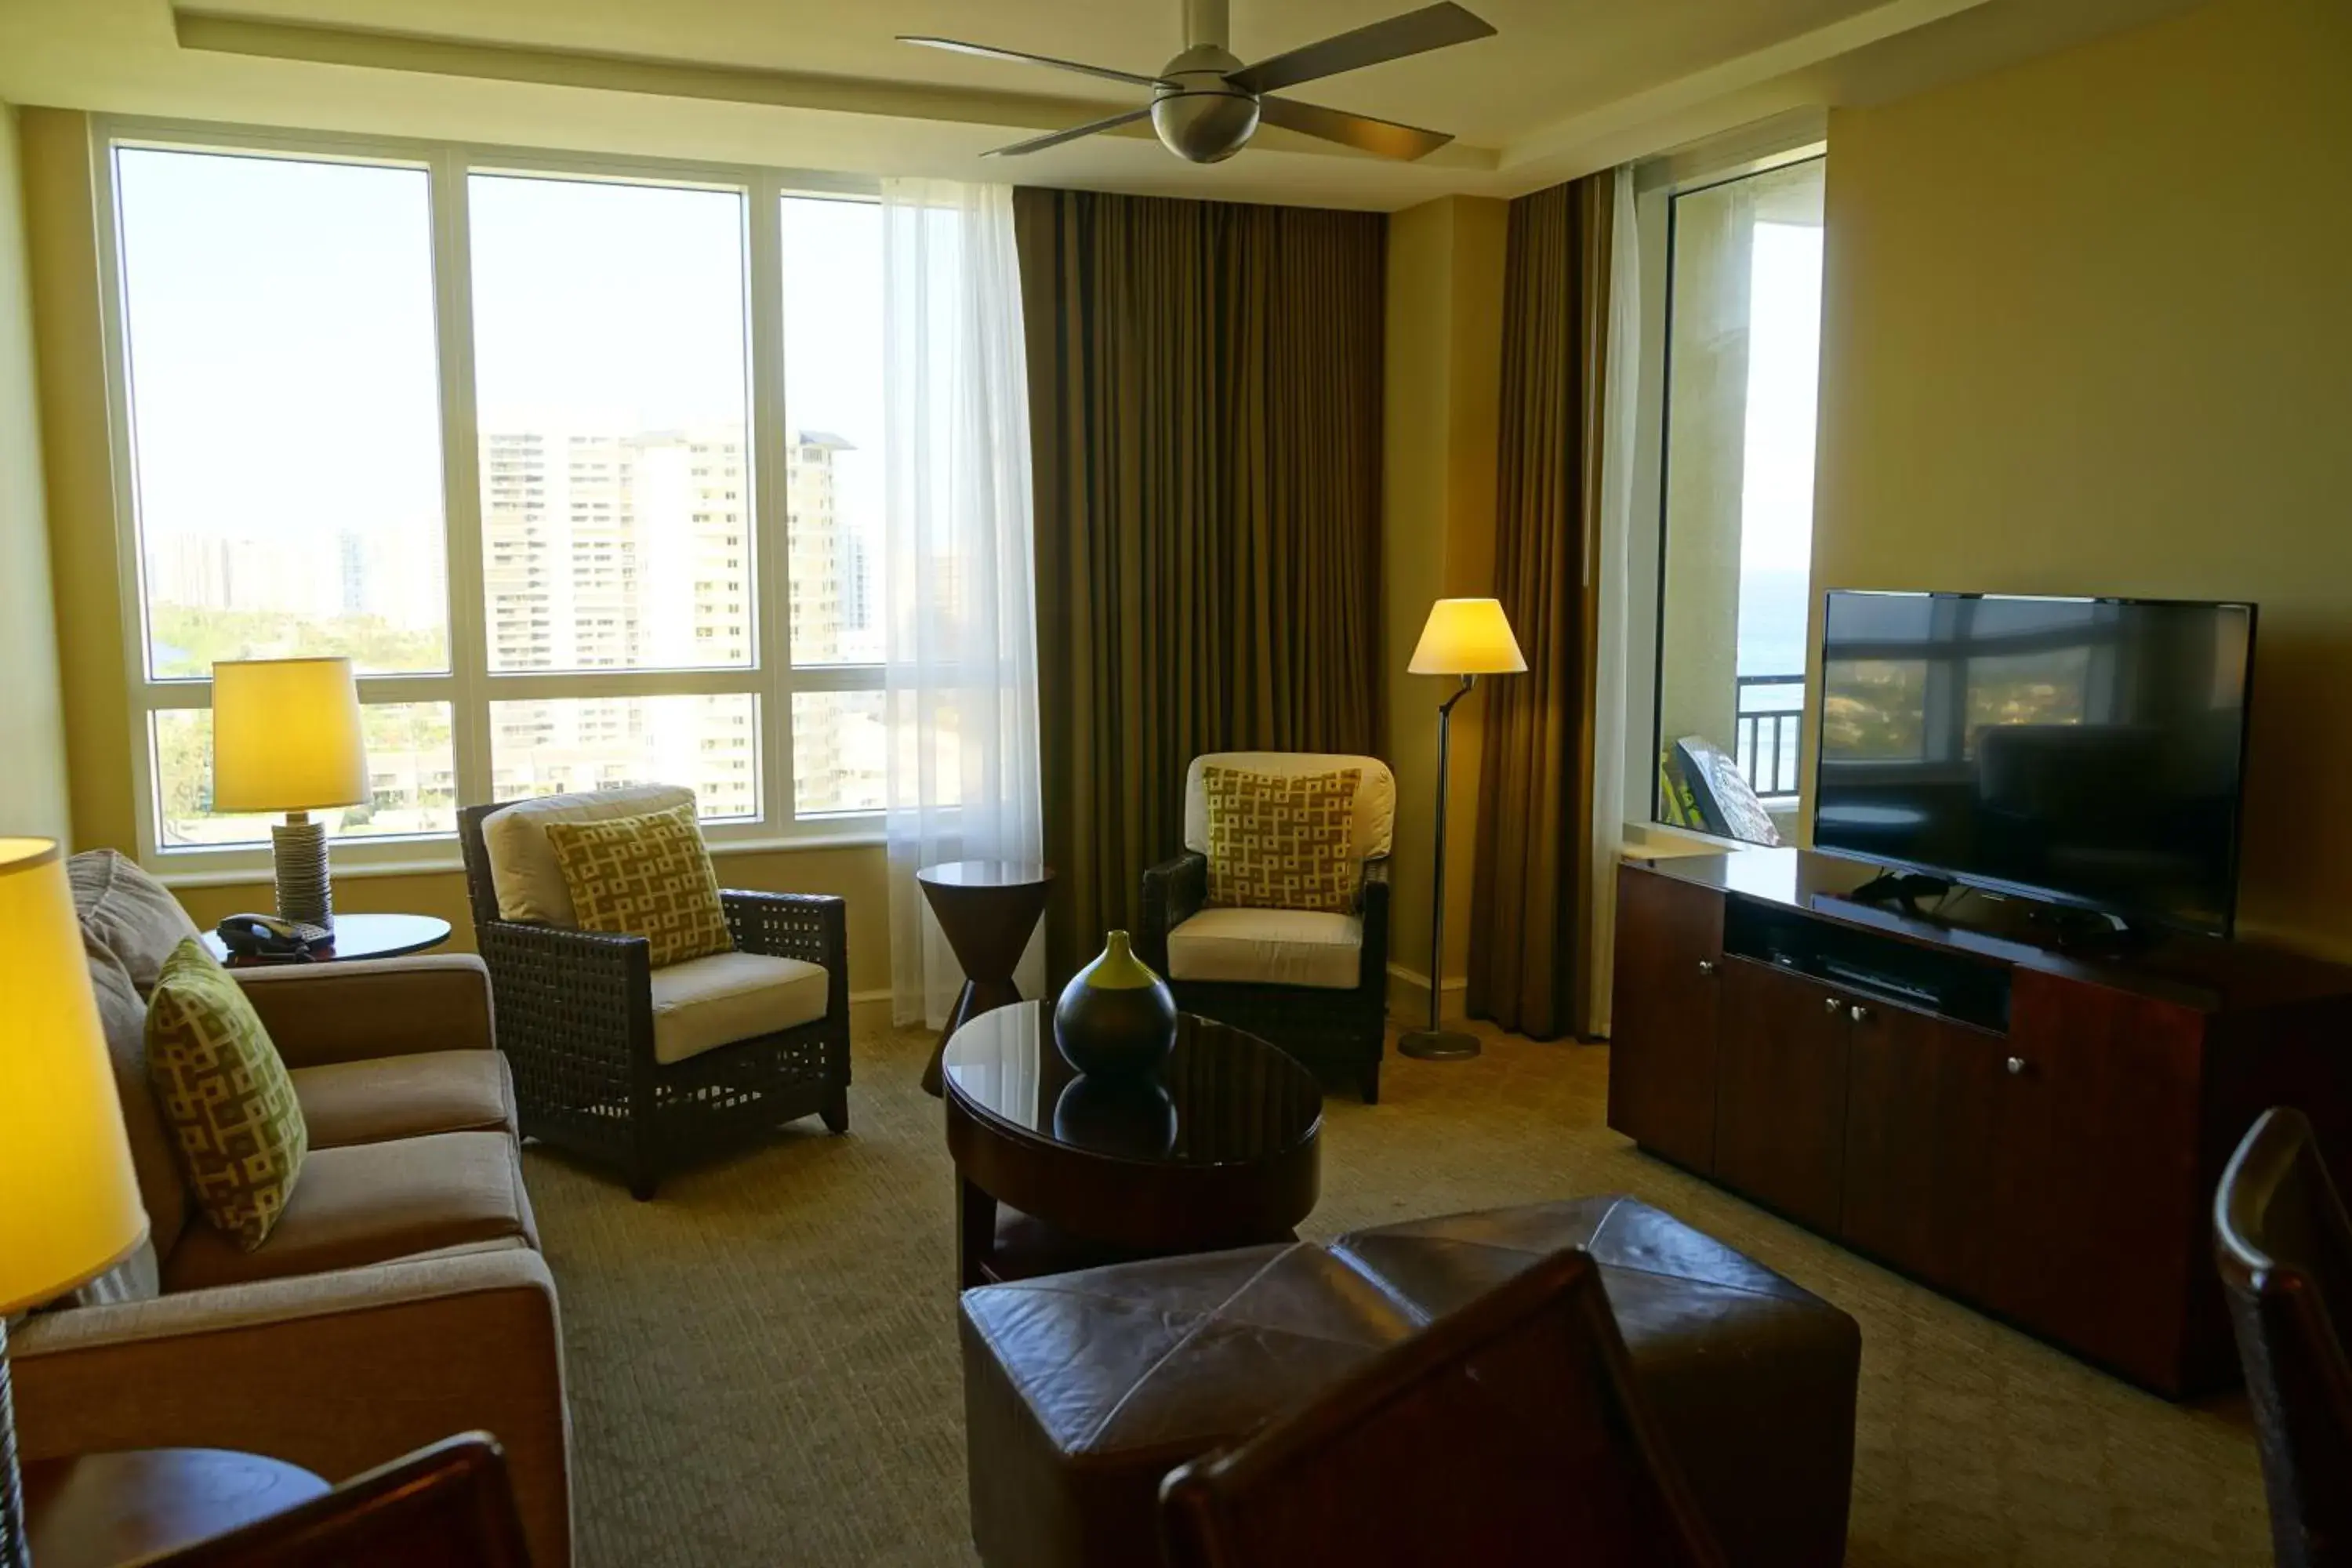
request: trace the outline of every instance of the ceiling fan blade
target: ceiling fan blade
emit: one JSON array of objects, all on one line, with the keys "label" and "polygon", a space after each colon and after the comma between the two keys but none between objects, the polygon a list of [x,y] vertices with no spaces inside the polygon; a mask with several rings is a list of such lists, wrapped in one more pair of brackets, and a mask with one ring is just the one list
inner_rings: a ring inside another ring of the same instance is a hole
[{"label": "ceiling fan blade", "polygon": [[1389,158],[1408,161],[1418,159],[1454,140],[1451,135],[1298,101],[1268,96],[1259,100],[1262,121]]},{"label": "ceiling fan blade", "polygon": [[1264,93],[1390,60],[1493,36],[1496,29],[1461,5],[1444,1],[1312,44],[1228,73],[1226,80],[1253,92]]},{"label": "ceiling fan blade", "polygon": [[969,42],[928,36],[901,36],[898,41],[989,58],[1045,66],[1120,82],[1147,87],[1173,86],[1161,79],[1072,61]]},{"label": "ceiling fan blade", "polygon": [[1065,130],[990,151],[984,156],[1013,156],[1031,153],[1149,117],[1152,110],[1147,106],[1120,114],[1100,119]]}]

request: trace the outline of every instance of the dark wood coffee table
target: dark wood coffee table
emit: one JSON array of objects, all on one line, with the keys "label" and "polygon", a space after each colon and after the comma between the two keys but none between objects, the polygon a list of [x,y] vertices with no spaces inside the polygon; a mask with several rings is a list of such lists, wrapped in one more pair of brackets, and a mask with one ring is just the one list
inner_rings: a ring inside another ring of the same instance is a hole
[{"label": "dark wood coffee table", "polygon": [[1318,1080],[1287,1054],[1243,1030],[1181,1014],[1178,1043],[1159,1075],[1138,1085],[1077,1075],[1052,1043],[1050,1010],[1028,1001],[997,1009],[966,1023],[947,1044],[942,1059],[948,1142],[956,1167],[960,1288],[1118,1259],[1215,1250],[1290,1238],[1318,1201],[1323,1096]]},{"label": "dark wood coffee table", "polygon": [[212,1449],[153,1449],[103,1453],[26,1464],[23,1471],[27,1537],[37,1568],[108,1568],[182,1548],[294,1507],[327,1492],[327,1483],[310,1471],[262,1456]]},{"label": "dark wood coffee table", "polygon": [[940,1058],[949,1039],[962,1025],[985,1013],[1022,1000],[1013,976],[1048,900],[1053,870],[1034,861],[964,860],[921,868],[917,881],[967,977],[920,1079],[924,1090],[937,1097],[940,1092]]}]

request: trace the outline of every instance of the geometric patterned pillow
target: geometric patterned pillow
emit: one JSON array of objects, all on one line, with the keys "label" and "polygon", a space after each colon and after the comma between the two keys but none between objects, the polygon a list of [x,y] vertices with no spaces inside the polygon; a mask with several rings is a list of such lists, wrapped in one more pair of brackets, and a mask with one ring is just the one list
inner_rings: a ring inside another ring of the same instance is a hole
[{"label": "geometric patterned pillow", "polygon": [[194,938],[183,940],[164,962],[148,1008],[145,1039],[149,1075],[199,1205],[212,1224],[249,1252],[260,1247],[286,1208],[308,1150],[307,1128],[288,1070],[241,987]]},{"label": "geometric patterned pillow", "polygon": [[1354,907],[1361,871],[1355,846],[1355,803],[1360,780],[1360,769],[1290,776],[1257,773],[1212,764],[1202,768],[1209,848],[1207,897],[1209,904],[1347,913]]},{"label": "geometric patterned pillow", "polygon": [[574,907],[577,928],[584,931],[646,937],[653,968],[734,949],[715,871],[698,830],[695,805],[688,802],[665,811],[589,822],[548,822],[543,830],[556,857]]}]

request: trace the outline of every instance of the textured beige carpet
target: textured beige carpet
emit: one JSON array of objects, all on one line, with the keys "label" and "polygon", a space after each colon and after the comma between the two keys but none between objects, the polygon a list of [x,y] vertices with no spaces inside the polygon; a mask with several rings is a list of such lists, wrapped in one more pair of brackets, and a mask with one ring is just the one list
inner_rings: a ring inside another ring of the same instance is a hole
[{"label": "textured beige carpet", "polygon": [[[756,1153],[672,1180],[656,1203],[638,1205],[614,1183],[534,1149],[528,1172],[567,1318],[581,1557],[585,1568],[971,1563],[964,1522],[960,1374],[952,1323],[950,1182],[938,1105],[916,1088],[927,1039],[902,1033],[859,1040],[849,1137],[827,1138],[811,1121]],[[1324,1197],[1308,1234],[1422,1214],[1612,1191],[1633,1192],[1745,1250],[1856,1315],[1865,1340],[1851,1563],[1857,1564],[2250,1565],[2268,1561],[2259,1473],[2242,1405],[2176,1408],[2089,1369],[1637,1153],[1602,1125],[1606,1050],[1491,1037],[1486,1056],[1462,1065],[1391,1061],[1377,1109],[1335,1095],[1324,1131]]]}]

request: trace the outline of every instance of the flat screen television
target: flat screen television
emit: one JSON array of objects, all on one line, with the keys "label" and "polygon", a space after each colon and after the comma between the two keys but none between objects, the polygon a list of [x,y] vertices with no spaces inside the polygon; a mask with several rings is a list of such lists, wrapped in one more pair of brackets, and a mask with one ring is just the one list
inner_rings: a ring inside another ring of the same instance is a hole
[{"label": "flat screen television", "polygon": [[2094,910],[2134,923],[2227,936],[2234,921],[2243,763],[2256,609],[2249,604],[1835,591],[1826,595],[1813,840],[1817,849],[1955,882]]}]

